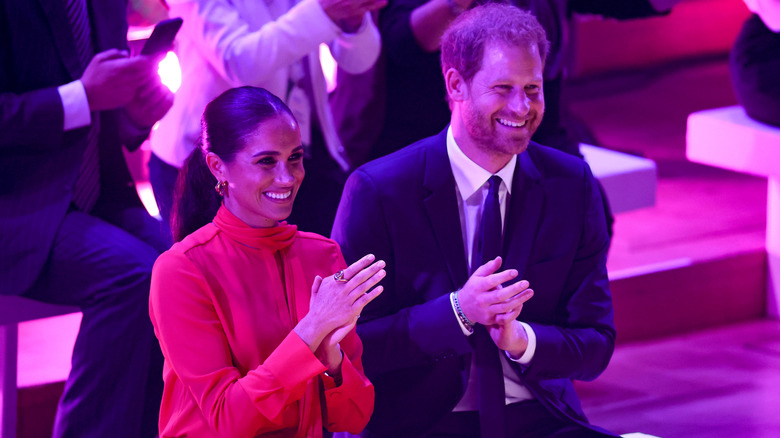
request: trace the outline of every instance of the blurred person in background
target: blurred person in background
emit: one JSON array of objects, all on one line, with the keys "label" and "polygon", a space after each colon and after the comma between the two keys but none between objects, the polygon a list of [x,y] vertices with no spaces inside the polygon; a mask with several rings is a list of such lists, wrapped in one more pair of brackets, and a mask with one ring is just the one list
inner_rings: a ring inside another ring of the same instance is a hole
[{"label": "blurred person in background", "polygon": [[6,0],[0,6],[0,212],[0,292],[45,302],[79,307],[83,314],[72,357],[72,365],[57,411],[53,433],[54,437],[154,437],[162,387],[162,358],[148,318],[148,300],[152,265],[160,252],[169,247],[171,238],[161,233],[159,222],[148,215],[139,199],[122,153],[122,145],[131,150],[142,144],[152,126],[170,107],[174,98],[157,77],[157,60],[146,56],[130,57],[127,50],[127,3],[122,0]]},{"label": "blurred person in background", "polygon": [[283,99],[293,112],[300,126],[308,175],[289,220],[304,230],[328,235],[349,166],[343,144],[336,132],[327,101],[327,90],[319,58],[320,43],[326,43],[341,68],[354,73],[366,71],[374,64],[379,54],[381,42],[370,12],[385,6],[386,0],[268,0],[168,0],[169,17],[183,17],[184,23],[178,35],[178,50],[182,71],[182,84],[173,107],[152,136],[152,155],[149,165],[151,182],[163,219],[168,222],[177,173],[195,147],[201,130],[199,121],[206,104],[228,88],[244,85],[263,87]]},{"label": "blurred person in background", "polygon": [[732,82],[737,99],[751,118],[764,123],[780,127],[780,0],[745,0],[746,5],[754,14],[747,19],[732,48],[730,59],[730,66]]}]

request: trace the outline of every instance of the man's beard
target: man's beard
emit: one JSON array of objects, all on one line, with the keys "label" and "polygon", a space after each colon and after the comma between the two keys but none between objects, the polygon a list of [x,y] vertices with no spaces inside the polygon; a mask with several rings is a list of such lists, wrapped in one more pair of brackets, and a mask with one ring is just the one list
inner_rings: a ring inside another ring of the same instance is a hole
[{"label": "man's beard", "polygon": [[473,139],[476,146],[488,154],[515,155],[519,154],[525,151],[530,141],[531,137],[537,128],[540,121],[540,117],[531,115],[526,122],[528,124],[527,135],[519,131],[514,137],[508,132],[500,133],[497,126],[498,122],[494,118],[486,115],[474,105],[465,105],[463,112],[464,124],[469,135]]}]

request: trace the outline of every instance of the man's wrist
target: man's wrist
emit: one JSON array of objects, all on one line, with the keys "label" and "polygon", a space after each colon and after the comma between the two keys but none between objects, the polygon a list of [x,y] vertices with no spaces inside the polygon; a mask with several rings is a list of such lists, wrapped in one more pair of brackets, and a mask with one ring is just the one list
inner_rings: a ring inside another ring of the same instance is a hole
[{"label": "man's wrist", "polygon": [[504,350],[509,359],[522,365],[529,365],[534,356],[536,348],[536,338],[535,333],[531,327],[531,326],[526,323],[518,321],[512,322],[517,324],[514,330],[523,331],[518,337],[523,341],[524,347],[514,350],[516,351]]},{"label": "man's wrist", "polygon": [[454,310],[462,329],[469,334],[473,333],[473,328],[475,323],[468,319],[462,309],[459,302],[458,297],[458,291],[450,293],[450,299]]}]

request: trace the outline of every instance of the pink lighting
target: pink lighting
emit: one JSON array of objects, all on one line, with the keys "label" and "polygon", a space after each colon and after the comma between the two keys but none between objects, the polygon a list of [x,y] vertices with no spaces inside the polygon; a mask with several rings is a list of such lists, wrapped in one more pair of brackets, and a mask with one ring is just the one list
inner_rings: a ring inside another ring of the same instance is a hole
[{"label": "pink lighting", "polygon": [[139,196],[145,208],[150,215],[151,216],[160,219],[159,210],[155,200],[153,190],[150,182],[146,181],[140,181],[136,183],[136,189]]},{"label": "pink lighting", "polygon": [[325,78],[327,91],[329,93],[335,89],[337,82],[337,64],[330,51],[328,46],[323,43],[320,47],[319,53],[320,57],[320,61]]},{"label": "pink lighting", "polygon": [[158,75],[160,76],[162,83],[168,87],[170,91],[175,93],[181,85],[181,70],[177,56],[172,52],[168,52],[165,58],[159,63],[158,70]]}]

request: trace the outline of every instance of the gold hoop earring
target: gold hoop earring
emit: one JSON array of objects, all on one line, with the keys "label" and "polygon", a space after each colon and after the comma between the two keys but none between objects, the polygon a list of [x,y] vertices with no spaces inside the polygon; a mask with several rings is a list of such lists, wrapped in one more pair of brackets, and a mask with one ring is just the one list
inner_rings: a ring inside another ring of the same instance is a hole
[{"label": "gold hoop earring", "polygon": [[215,187],[216,192],[221,196],[224,197],[227,191],[228,186],[228,182],[226,181],[218,181]]}]

